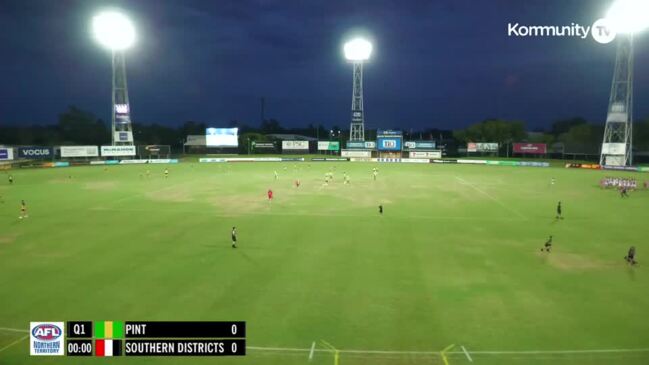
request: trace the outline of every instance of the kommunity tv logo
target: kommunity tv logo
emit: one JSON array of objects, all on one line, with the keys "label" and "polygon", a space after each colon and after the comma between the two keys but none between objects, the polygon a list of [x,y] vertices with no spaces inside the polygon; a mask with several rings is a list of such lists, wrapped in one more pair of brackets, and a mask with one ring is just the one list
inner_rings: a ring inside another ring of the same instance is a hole
[{"label": "kommunity tv logo", "polygon": [[507,35],[510,37],[573,37],[581,39],[587,39],[590,35],[597,43],[604,44],[612,42],[617,37],[617,32],[607,19],[601,17],[591,25],[582,25],[578,23],[572,23],[568,25],[525,25],[518,22],[508,23],[507,28]]}]

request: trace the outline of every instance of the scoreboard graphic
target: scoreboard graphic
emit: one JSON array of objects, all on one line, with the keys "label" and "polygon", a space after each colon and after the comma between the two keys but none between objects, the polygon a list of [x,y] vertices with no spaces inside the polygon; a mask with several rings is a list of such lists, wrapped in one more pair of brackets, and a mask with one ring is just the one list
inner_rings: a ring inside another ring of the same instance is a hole
[{"label": "scoreboard graphic", "polygon": [[123,356],[244,356],[246,352],[246,323],[242,321],[226,322],[208,322],[114,321],[70,321],[66,322],[30,322],[30,354],[34,356],[93,356],[100,357]]},{"label": "scoreboard graphic", "polygon": [[377,130],[377,149],[380,151],[402,151],[402,131],[386,130]]}]

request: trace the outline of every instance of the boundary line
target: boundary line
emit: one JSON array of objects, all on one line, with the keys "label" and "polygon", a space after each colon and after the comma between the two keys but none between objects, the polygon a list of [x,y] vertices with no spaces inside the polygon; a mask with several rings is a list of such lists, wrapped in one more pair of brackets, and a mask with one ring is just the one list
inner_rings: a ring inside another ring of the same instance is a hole
[{"label": "boundary line", "polygon": [[[581,354],[604,353],[640,353],[649,352],[649,348],[637,348],[635,349],[601,349],[567,350],[528,350],[482,351],[471,351],[472,354],[487,355],[493,355],[510,354],[515,355],[554,354]],[[419,351],[385,350],[342,349],[339,349],[339,353],[360,354],[382,354],[405,355],[439,355],[441,351]],[[272,347],[246,346],[247,349],[260,351],[295,352],[310,352],[310,348],[294,348]],[[449,355],[467,355],[462,351],[446,351],[445,353]],[[313,352],[332,352],[335,350],[327,349],[321,349],[315,348]]]},{"label": "boundary line", "polygon": [[2,348],[0,348],[0,352],[2,352],[7,349],[21,342],[29,337],[29,335],[26,335],[13,342]]},{"label": "boundary line", "polygon": [[492,195],[481,189],[475,185],[458,176],[454,177],[463,184],[468,186],[483,194],[502,207],[514,213],[520,217],[526,220],[528,220],[528,218],[519,212],[509,207],[503,203],[498,199]]},{"label": "boundary line", "polygon": [[470,355],[464,346],[462,344],[461,348],[469,361],[469,362],[473,362],[473,361]]},{"label": "boundary line", "polygon": [[[471,351],[472,354],[489,355],[499,355],[503,354],[522,355],[549,354],[582,354],[605,353],[649,353],[649,348],[622,348],[620,349],[601,349],[557,350],[501,350],[503,351],[493,350]],[[441,351],[418,351],[396,350],[375,350],[353,349],[321,349],[313,347],[313,352],[332,352],[365,354],[426,355],[438,355]],[[278,347],[252,346],[246,346],[247,349],[261,351],[294,352],[303,352],[310,353],[312,348]],[[3,327],[0,327],[0,331],[16,332],[21,333],[29,333],[29,330]],[[465,355],[464,351],[446,351],[445,353],[451,355]],[[28,338],[27,334],[24,338]]]},{"label": "boundary line", "polygon": [[448,346],[441,351],[440,354],[445,365],[449,365],[448,359],[446,356],[447,352],[451,350],[451,349],[456,345],[452,344]]},{"label": "boundary line", "polygon": [[312,343],[311,349],[309,355],[309,361],[311,361],[313,359],[315,347],[316,346],[316,342],[314,340]]}]

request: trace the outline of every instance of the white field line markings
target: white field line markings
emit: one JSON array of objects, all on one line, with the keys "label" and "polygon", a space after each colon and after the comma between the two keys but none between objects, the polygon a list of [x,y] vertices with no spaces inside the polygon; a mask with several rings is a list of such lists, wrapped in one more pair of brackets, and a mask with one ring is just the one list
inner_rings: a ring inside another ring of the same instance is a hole
[{"label": "white field line markings", "polygon": [[467,358],[470,362],[474,362],[473,361],[470,355],[464,346],[461,346],[462,351],[463,351]]},{"label": "white field line markings", "polygon": [[311,361],[313,359],[314,353],[316,342],[314,342],[316,341],[312,342],[312,344],[309,356],[309,361]]},{"label": "white field line markings", "polygon": [[455,176],[457,180],[461,182],[461,183],[470,187],[481,193],[489,198],[498,204],[511,212],[515,213],[515,214],[524,219],[528,219],[527,218],[519,212],[511,208],[503,203],[497,198],[483,190],[460,177],[456,176]]},{"label": "white field line markings", "polygon": [[[571,350],[518,350],[496,351],[476,351],[472,350],[471,354],[499,355],[504,354],[523,355],[527,354],[531,355],[538,354],[582,354],[605,353],[640,353],[649,352],[649,348],[636,348],[634,349],[593,349]],[[379,354],[432,355],[436,355],[440,353],[439,351],[410,351],[388,350],[369,350],[349,349],[347,350],[338,350],[342,353]],[[262,351],[295,352],[311,352],[310,348],[269,347],[251,346],[246,346],[246,349]],[[27,329],[20,329],[0,327],[0,330],[15,332],[29,333]],[[331,352],[334,350],[326,349],[320,349],[314,348],[313,352]],[[450,351],[446,353],[456,355],[465,353],[462,351]],[[29,336],[27,335],[17,341],[18,342]]]},{"label": "white field line markings", "polygon": [[[521,355],[548,354],[582,354],[605,353],[634,353],[649,352],[649,348],[639,348],[637,349],[601,349],[579,350],[542,350],[498,351],[472,351],[471,354],[496,355],[508,355],[506,354]],[[410,351],[388,350],[341,349],[339,353],[376,354],[416,355],[439,355],[440,351]],[[246,348],[252,350],[264,351],[291,352],[310,352],[311,348],[293,348],[269,347],[247,346]],[[446,354],[461,355],[467,356],[465,351],[451,351]],[[314,349],[314,352],[332,352],[332,350],[326,349]]]},{"label": "white field line markings", "polygon": [[2,352],[7,349],[21,342],[29,337],[29,335],[26,335],[13,342],[2,348],[0,348],[0,352]]}]

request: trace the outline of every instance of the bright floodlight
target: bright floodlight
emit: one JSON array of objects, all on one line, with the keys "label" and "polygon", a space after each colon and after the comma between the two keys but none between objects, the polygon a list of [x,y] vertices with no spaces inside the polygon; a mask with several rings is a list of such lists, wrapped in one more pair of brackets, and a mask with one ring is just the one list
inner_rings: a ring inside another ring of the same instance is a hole
[{"label": "bright floodlight", "polygon": [[127,49],[135,42],[135,29],[131,21],[124,15],[118,12],[112,11],[103,12],[95,16],[92,21],[92,28],[94,36],[101,45],[115,51]]},{"label": "bright floodlight", "polygon": [[346,58],[351,61],[363,61],[368,60],[371,54],[372,50],[372,44],[368,41],[361,38],[357,38],[352,40],[345,43],[344,48],[344,53]]},{"label": "bright floodlight", "polygon": [[606,17],[617,33],[637,33],[649,27],[649,1],[645,0],[617,0],[610,9]]}]

